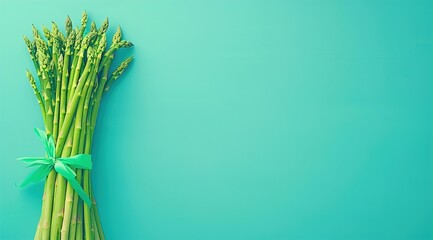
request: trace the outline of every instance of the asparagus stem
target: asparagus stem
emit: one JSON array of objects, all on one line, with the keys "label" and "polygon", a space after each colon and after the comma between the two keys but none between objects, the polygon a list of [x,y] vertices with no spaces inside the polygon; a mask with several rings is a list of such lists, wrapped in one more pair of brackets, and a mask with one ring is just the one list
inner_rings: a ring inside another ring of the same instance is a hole
[{"label": "asparagus stem", "polygon": [[[75,238],[77,240],[82,240],[83,238],[83,227],[82,223],[84,218],[83,217],[83,205],[85,205],[83,201],[81,200],[79,200],[78,203],[78,213],[76,229]],[[69,238],[72,239],[74,238]]]},{"label": "asparagus stem", "polygon": [[[67,201],[65,202],[64,219],[61,232],[61,240],[65,239],[66,240],[70,238],[71,239],[75,239],[75,235],[77,222],[77,213],[78,201],[82,201],[83,200],[79,199],[78,194],[74,191],[69,182],[68,182],[67,186],[66,195]],[[80,169],[74,169],[76,172],[76,178],[79,183],[81,183],[82,179],[82,170]]]},{"label": "asparagus stem", "polygon": [[[89,240],[93,240],[94,238],[94,232],[92,232],[91,225],[92,227],[91,214],[90,216],[91,212],[90,208],[88,205],[84,204],[84,221],[85,235],[85,239]],[[84,192],[85,190],[86,194],[90,194],[89,183],[89,174],[90,174],[89,170],[83,170],[84,172]]]},{"label": "asparagus stem", "polygon": [[[64,216],[61,229],[61,239],[67,240],[68,239],[70,224],[71,226],[71,217],[73,205],[74,195],[74,191],[69,182],[67,182],[66,193],[64,205]],[[72,170],[76,171],[75,169]]]},{"label": "asparagus stem", "polygon": [[[66,179],[61,175],[57,173],[55,185],[56,184],[53,207],[52,218],[51,217],[52,223],[50,234],[50,239],[58,239],[60,236],[60,232],[64,215],[63,210],[65,199]],[[66,157],[70,156],[70,154],[72,147],[72,141],[73,133],[72,128],[68,134],[67,138],[67,142],[60,154],[55,156],[62,157]]]},{"label": "asparagus stem", "polygon": [[40,240],[41,238],[41,218],[40,218],[38,223],[36,232],[34,238],[34,240]]},{"label": "asparagus stem", "polygon": [[74,67],[70,70],[74,72],[72,80],[71,79],[70,87],[68,87],[69,92],[68,93],[68,101],[70,101],[72,97],[77,84],[78,79],[80,75],[81,67],[83,61],[84,55],[84,50],[80,50],[80,51],[77,55],[77,59]]},{"label": "asparagus stem", "polygon": [[[91,219],[92,223],[91,230],[93,235],[94,233],[95,239],[96,240],[100,240],[99,232],[97,228],[97,225],[95,221],[95,217],[93,209],[91,209]],[[90,191],[91,193],[91,190]],[[92,197],[93,199],[93,196]]]},{"label": "asparagus stem", "polygon": [[100,238],[100,239],[105,240],[105,237],[102,226],[98,209],[96,200],[93,196],[93,203],[92,210],[95,217],[95,221],[97,228],[98,234]]},{"label": "asparagus stem", "polygon": [[[65,229],[66,232],[66,228],[69,228],[69,237],[71,239],[75,239],[75,235],[76,231],[78,214],[78,202],[82,200],[78,198],[78,195],[74,190],[73,195],[73,202],[71,214],[71,215],[70,227],[66,226]],[[77,181],[81,184],[82,180],[82,171],[81,169],[77,169],[76,172],[77,176],[76,177]],[[63,238],[63,236],[62,235],[62,239],[68,239],[68,236],[64,236],[67,238]]]},{"label": "asparagus stem", "polygon": [[60,101],[61,95],[60,97],[61,91],[61,73],[63,66],[63,57],[62,53],[59,57],[57,80],[56,86],[55,97],[55,106],[53,124],[53,138],[56,139],[57,139],[60,114]]},{"label": "asparagus stem", "polygon": [[45,183],[44,192],[42,203],[42,216],[41,220],[42,228],[42,240],[49,240],[50,234],[50,230],[51,218],[52,208],[54,189],[54,183],[56,176],[56,172],[55,170],[51,170],[49,174]]},{"label": "asparagus stem", "polygon": [[75,154],[79,153],[79,141],[82,134],[81,134],[83,126],[83,119],[87,119],[88,109],[88,104],[86,104],[91,95],[94,83],[93,79],[92,80],[86,81],[85,86],[83,90],[83,94],[84,96],[80,98],[80,101],[78,107],[76,118],[80,120],[75,122],[74,138],[74,142],[73,146],[72,153]]}]

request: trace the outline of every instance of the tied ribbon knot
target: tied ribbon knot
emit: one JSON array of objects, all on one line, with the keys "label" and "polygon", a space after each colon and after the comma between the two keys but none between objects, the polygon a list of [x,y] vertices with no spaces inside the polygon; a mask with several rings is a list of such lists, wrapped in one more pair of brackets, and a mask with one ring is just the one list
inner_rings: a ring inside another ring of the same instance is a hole
[{"label": "tied ribbon knot", "polygon": [[43,131],[35,127],[34,131],[45,147],[46,157],[28,157],[18,158],[18,160],[29,163],[28,167],[39,166],[38,169],[26,177],[19,187],[25,187],[32,183],[38,182],[47,177],[50,172],[53,168],[58,173],[68,180],[72,187],[86,204],[91,208],[91,201],[89,197],[76,179],[76,175],[72,167],[83,169],[92,169],[91,155],[87,154],[80,154],[69,157],[62,157],[56,158],[55,155],[56,150],[53,137],[47,134]]}]

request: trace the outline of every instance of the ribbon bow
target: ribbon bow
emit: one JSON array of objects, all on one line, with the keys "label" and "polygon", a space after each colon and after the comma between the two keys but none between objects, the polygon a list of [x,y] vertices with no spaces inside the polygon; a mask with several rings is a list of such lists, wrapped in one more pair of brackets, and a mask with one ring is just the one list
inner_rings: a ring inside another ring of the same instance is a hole
[{"label": "ribbon bow", "polygon": [[75,178],[76,174],[71,167],[83,169],[92,169],[91,155],[87,154],[79,154],[74,156],[57,158],[55,156],[55,147],[54,140],[52,136],[37,128],[33,129],[40,140],[41,140],[44,146],[47,157],[28,157],[18,158],[18,160],[29,163],[28,167],[39,166],[38,169],[26,177],[19,187],[25,187],[31,183],[35,183],[40,181],[48,175],[52,168],[58,173],[68,180],[72,187],[89,207],[91,206],[91,201],[89,197]]}]

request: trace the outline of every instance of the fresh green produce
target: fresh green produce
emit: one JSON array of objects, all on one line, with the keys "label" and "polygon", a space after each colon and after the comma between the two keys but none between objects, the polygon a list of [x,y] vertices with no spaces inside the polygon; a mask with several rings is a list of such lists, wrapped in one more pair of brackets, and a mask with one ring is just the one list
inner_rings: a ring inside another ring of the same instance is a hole
[{"label": "fresh green produce", "polygon": [[[84,11],[80,27],[73,28],[71,19],[67,17],[64,33],[53,21],[51,30],[43,26],[41,33],[33,25],[33,40],[24,37],[30,56],[36,71],[36,78],[27,69],[27,76],[41,110],[46,133],[54,139],[56,158],[74,156],[80,154],[91,154],[92,141],[100,104],[104,93],[109,90],[113,83],[124,71],[131,61],[132,57],[127,58],[111,73],[110,68],[115,54],[119,49],[134,46],[131,42],[123,40],[120,26],[113,37],[110,46],[107,42],[106,32],[109,26],[107,18],[98,29],[93,21],[89,30],[86,29],[88,17]],[[55,171],[51,170],[46,178],[42,202],[42,212],[35,236],[35,240],[62,239],[105,239],[91,183],[90,170],[77,168],[73,169],[76,174],[75,178],[92,201],[90,206],[84,202],[66,179]]]}]

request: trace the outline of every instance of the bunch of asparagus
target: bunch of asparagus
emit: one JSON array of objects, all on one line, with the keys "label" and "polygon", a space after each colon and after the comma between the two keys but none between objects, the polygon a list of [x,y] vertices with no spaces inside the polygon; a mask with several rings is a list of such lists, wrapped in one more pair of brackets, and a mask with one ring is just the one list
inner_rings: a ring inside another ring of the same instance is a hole
[{"label": "bunch of asparagus", "polygon": [[[113,36],[111,46],[107,47],[106,34],[109,19],[105,20],[99,29],[94,22],[91,23],[90,30],[86,31],[87,21],[87,15],[84,11],[81,21],[81,26],[73,29],[71,20],[68,15],[66,21],[65,34],[60,31],[57,25],[53,21],[51,30],[43,27],[43,38],[38,30],[33,26],[33,41],[24,36],[24,40],[36,70],[38,82],[27,69],[27,75],[42,112],[46,133],[51,135],[55,140],[56,157],[67,157],[83,153],[90,154],[95,126],[102,97],[110,88],[113,83],[124,71],[133,58],[126,58],[115,70],[110,73],[110,67],[117,49],[132,47],[132,43],[121,39],[121,31],[120,26]],[[64,177],[52,170],[46,179],[42,203],[42,211],[39,223],[36,230],[35,239],[105,239],[90,181],[90,170],[74,169],[76,173],[76,179],[92,201],[91,207],[84,203]]]}]

